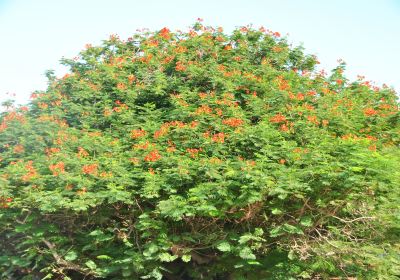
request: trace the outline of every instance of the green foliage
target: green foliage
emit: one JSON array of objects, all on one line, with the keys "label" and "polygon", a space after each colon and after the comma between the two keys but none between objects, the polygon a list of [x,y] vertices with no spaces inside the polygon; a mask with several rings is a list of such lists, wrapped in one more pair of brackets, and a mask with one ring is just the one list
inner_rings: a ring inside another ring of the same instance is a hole
[{"label": "green foliage", "polygon": [[242,27],[229,34],[197,22],[188,32],[173,33],[165,28],[157,32],[139,33],[124,41],[113,35],[100,46],[89,46],[75,59],[61,61],[70,68],[70,73],[59,79],[48,70],[49,85],[47,91],[34,93],[28,106],[14,108],[11,102],[0,118],[0,279],[321,279],[355,277],[359,279],[397,279],[400,275],[400,213],[399,209],[400,157],[399,103],[395,92],[385,86],[377,87],[361,79],[350,83],[344,76],[345,63],[341,63],[330,75],[316,71],[317,60],[313,55],[304,55],[302,47],[293,48],[276,32]]}]

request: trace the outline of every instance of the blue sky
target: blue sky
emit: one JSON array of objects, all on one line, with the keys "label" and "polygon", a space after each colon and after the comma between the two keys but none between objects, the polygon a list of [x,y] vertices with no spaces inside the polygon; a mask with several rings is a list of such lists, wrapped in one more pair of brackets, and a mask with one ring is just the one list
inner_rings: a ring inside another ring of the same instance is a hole
[{"label": "blue sky", "polygon": [[321,62],[321,67],[328,70],[335,66],[338,58],[344,59],[348,63],[347,74],[353,80],[358,75],[364,75],[369,80],[376,81],[378,85],[385,83],[400,91],[400,0],[278,0],[246,0],[242,1],[228,0],[205,0],[199,1],[185,0],[156,1],[116,0],[110,1],[94,0],[0,0],[0,102],[9,99],[7,93],[16,94],[17,103],[26,103],[31,92],[35,90],[42,90],[46,88],[45,70],[54,69],[59,76],[67,71],[58,64],[61,57],[73,57],[82,49],[86,43],[97,44],[114,32],[126,39],[139,28],[160,29],[165,26],[171,29],[184,29],[193,23],[198,17],[203,18],[206,25],[221,26],[228,32],[237,26],[252,24],[256,27],[262,26],[289,36],[289,41],[295,45],[303,43],[307,53],[316,54]]}]

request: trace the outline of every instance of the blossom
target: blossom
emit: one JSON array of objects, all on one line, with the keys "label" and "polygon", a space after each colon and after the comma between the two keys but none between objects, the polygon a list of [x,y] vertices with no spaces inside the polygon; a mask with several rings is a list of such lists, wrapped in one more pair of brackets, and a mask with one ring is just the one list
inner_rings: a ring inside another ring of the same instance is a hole
[{"label": "blossom", "polygon": [[308,121],[317,125],[319,124],[319,122],[316,116],[307,116],[307,119]]},{"label": "blossom", "polygon": [[161,37],[168,40],[171,36],[170,31],[168,28],[165,27],[161,29],[159,34],[160,34]]},{"label": "blossom", "polygon": [[65,172],[65,166],[64,162],[57,162],[59,163],[49,165],[49,168],[52,172],[54,176],[56,176],[60,175],[60,174]]},{"label": "blossom", "polygon": [[141,129],[133,129],[135,130],[131,130],[131,134],[130,134],[132,139],[137,139],[143,137],[147,134],[146,131],[145,131]]},{"label": "blossom", "polygon": [[212,136],[212,141],[218,143],[224,143],[225,141],[225,134],[222,132],[218,133],[217,133]]},{"label": "blossom", "polygon": [[25,150],[23,145],[19,144],[17,144],[14,148],[14,150],[13,148],[14,153],[18,153],[16,154],[24,152],[24,150]]},{"label": "blossom", "polygon": [[162,157],[158,151],[159,150],[154,150],[152,151],[145,156],[144,160],[148,162],[153,162],[158,161]]},{"label": "blossom", "polygon": [[[25,166],[25,170],[26,168],[27,172],[26,174],[22,176],[22,180],[26,182],[33,178],[37,176],[37,172],[36,170],[33,166],[33,161],[28,161],[26,165]],[[10,164],[12,164],[11,162]]]},{"label": "blossom", "polygon": [[180,61],[179,61],[176,63],[175,70],[178,71],[182,72],[186,70],[186,66]]},{"label": "blossom", "polygon": [[78,157],[85,157],[89,155],[89,154],[84,148],[80,147],[78,147]]},{"label": "blossom", "polygon": [[377,114],[378,112],[372,108],[367,108],[363,111],[365,116],[373,116]]},{"label": "blossom", "polygon": [[221,122],[224,124],[232,127],[237,127],[242,125],[243,124],[243,120],[238,118],[227,118],[229,119],[225,119]]},{"label": "blossom", "polygon": [[202,149],[200,148],[189,148],[185,150],[189,153],[190,157],[195,158]]},{"label": "blossom", "polygon": [[85,174],[96,174],[98,169],[98,165],[96,164],[87,164],[89,165],[84,165],[82,168],[82,172]]},{"label": "blossom", "polygon": [[280,114],[277,114],[274,116],[270,118],[270,122],[273,123],[281,123],[286,121],[286,117],[283,115],[279,113]]},{"label": "blossom", "polygon": [[211,108],[207,105],[204,105],[200,106],[200,107],[196,109],[196,114],[200,115],[203,114],[211,114],[212,112],[212,108]]},{"label": "blossom", "polygon": [[117,89],[121,90],[125,90],[127,87],[125,84],[120,82],[121,83],[117,83]]}]

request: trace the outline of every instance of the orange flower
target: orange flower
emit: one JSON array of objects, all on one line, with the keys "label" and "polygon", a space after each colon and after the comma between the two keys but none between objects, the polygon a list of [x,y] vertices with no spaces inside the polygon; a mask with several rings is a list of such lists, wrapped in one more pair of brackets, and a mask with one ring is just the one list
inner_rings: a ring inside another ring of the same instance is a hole
[{"label": "orange flower", "polygon": [[176,147],[174,146],[168,146],[170,147],[166,147],[168,148],[166,149],[168,153],[174,153],[172,152],[176,151]]},{"label": "orange flower", "polygon": [[371,151],[376,151],[377,150],[377,146],[375,145],[371,145],[367,148]]},{"label": "orange flower", "polygon": [[[28,161],[26,165],[25,166],[25,170],[26,168],[27,172],[26,174],[22,176],[22,180],[26,182],[33,178],[37,176],[37,172],[36,170],[33,166],[33,161]],[[10,164],[12,164],[11,162]]]},{"label": "orange flower", "polygon": [[89,155],[89,154],[84,148],[80,147],[78,147],[78,157],[85,157]]},{"label": "orange flower", "polygon": [[128,80],[131,85],[135,79],[135,76],[133,74],[129,74],[131,75],[128,75]]},{"label": "orange flower", "polygon": [[88,165],[84,165],[82,168],[82,172],[85,174],[96,174],[98,169],[98,165],[96,164],[90,164]]},{"label": "orange flower", "polygon": [[54,177],[55,176],[61,175],[60,174],[65,172],[65,166],[63,162],[58,162],[58,163],[50,165],[49,168],[53,173]]},{"label": "orange flower", "polygon": [[144,160],[148,162],[153,162],[157,161],[163,157],[159,154],[158,150],[154,150],[150,152],[150,153],[145,156]]},{"label": "orange flower", "polygon": [[201,92],[197,95],[202,99],[205,99],[207,97],[207,93]]},{"label": "orange flower", "polygon": [[141,129],[135,129],[131,131],[131,137],[132,139],[136,139],[142,137],[143,137],[147,134],[146,131],[145,131]]},{"label": "orange flower", "polygon": [[185,150],[190,154],[190,157],[195,158],[202,149],[201,148],[197,149],[199,148],[189,148]]},{"label": "orange flower", "polygon": [[139,164],[139,159],[135,157],[133,158],[131,158],[129,159],[131,163],[135,165]]},{"label": "orange flower", "polygon": [[281,35],[279,32],[274,32],[272,35],[275,37],[279,38]]},{"label": "orange flower", "polygon": [[305,97],[304,94],[300,93],[298,93],[296,97],[297,100],[304,100]]},{"label": "orange flower", "polygon": [[190,123],[190,127],[192,128],[196,128],[199,124],[199,122],[197,121],[193,121]]},{"label": "orange flower", "polygon": [[237,127],[242,125],[243,124],[243,120],[242,120],[238,118],[227,118],[229,119],[225,119],[221,122],[224,124],[232,127]]},{"label": "orange flower", "polygon": [[161,29],[159,35],[160,33],[161,38],[162,36],[163,38],[168,40],[171,36],[170,31],[168,28],[165,27]]},{"label": "orange flower", "polygon": [[177,71],[181,71],[181,72],[186,70],[186,66],[184,65],[183,64],[181,61],[179,61],[176,63],[175,70]]},{"label": "orange flower", "polygon": [[280,127],[280,130],[285,132],[289,131],[289,129],[286,124],[282,124]]},{"label": "orange flower", "polygon": [[128,87],[123,83],[118,83],[117,86],[118,89],[120,90],[124,90]]},{"label": "orange flower", "polygon": [[225,138],[225,134],[223,132],[219,132],[221,133],[214,134],[212,138],[212,141],[218,143],[224,143]]},{"label": "orange flower", "polygon": [[270,122],[275,123],[281,123],[286,121],[286,117],[284,116],[280,113],[278,114],[277,114],[274,116],[270,118]]},{"label": "orange flower", "polygon": [[316,116],[307,116],[307,119],[308,121],[317,125],[319,124],[319,121],[318,121]]},{"label": "orange flower", "polygon": [[[135,144],[133,147],[133,149],[138,150],[147,150],[149,148],[150,144],[147,140],[145,143]],[[152,145],[154,145],[153,143]]]},{"label": "orange flower", "polygon": [[112,114],[112,110],[108,109],[105,109],[103,113],[104,116],[110,116]]},{"label": "orange flower", "polygon": [[37,104],[39,108],[43,109],[47,109],[48,108],[48,104],[42,102],[38,102]]},{"label": "orange flower", "polygon": [[24,146],[20,144],[17,144],[14,148],[14,150],[13,148],[14,153],[20,153],[24,152]]},{"label": "orange flower", "polygon": [[227,44],[224,48],[224,50],[231,50],[232,48],[233,47],[229,44]]},{"label": "orange flower", "polygon": [[197,107],[196,114],[200,115],[201,114],[211,114],[212,112],[212,108],[211,108],[207,105],[204,105],[200,106],[198,109]]},{"label": "orange flower", "polygon": [[364,111],[364,115],[367,116],[373,116],[377,114],[378,112],[372,108],[366,108]]},{"label": "orange flower", "polygon": [[87,192],[87,188],[85,187],[84,187],[81,189],[76,191],[76,192],[78,195],[82,195],[86,193]]}]

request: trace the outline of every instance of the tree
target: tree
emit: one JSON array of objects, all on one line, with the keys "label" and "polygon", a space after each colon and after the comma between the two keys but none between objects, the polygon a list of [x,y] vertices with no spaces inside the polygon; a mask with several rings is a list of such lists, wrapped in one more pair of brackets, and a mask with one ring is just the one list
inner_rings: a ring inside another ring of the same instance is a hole
[{"label": "tree", "polygon": [[220,28],[205,27],[197,21],[188,32],[172,32],[165,27],[159,31],[138,33],[124,41],[113,35],[100,46],[89,46],[74,59],[61,61],[70,68],[70,73],[59,79],[49,72],[49,86],[45,92],[35,92],[29,105],[7,110],[0,118],[0,185],[0,271],[2,279],[124,279],[312,279],[335,277],[358,277],[362,279],[393,279],[399,276],[399,195],[400,139],[399,104],[395,91],[385,86],[377,87],[362,79],[351,82],[344,76],[345,63],[341,62],[329,75],[316,69],[317,57],[304,54],[301,47],[292,47],[278,32],[241,26],[228,35]]}]

